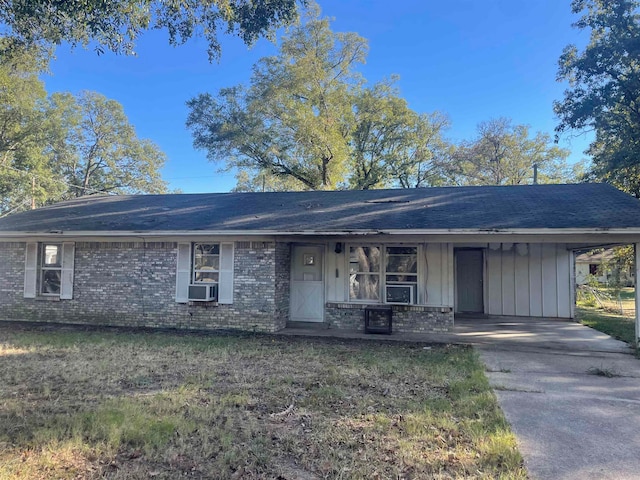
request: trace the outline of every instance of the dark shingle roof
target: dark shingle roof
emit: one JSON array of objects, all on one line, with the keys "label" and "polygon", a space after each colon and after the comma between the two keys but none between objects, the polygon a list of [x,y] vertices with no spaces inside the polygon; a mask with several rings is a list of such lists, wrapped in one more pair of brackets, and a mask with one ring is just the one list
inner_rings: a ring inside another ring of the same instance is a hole
[{"label": "dark shingle roof", "polygon": [[455,229],[489,230],[498,229],[581,228],[590,229],[640,227],[640,201],[610,186],[602,184],[575,184],[569,185],[494,186],[353,191],[262,193],[187,194],[85,197],[0,218],[0,232],[41,232],[62,231],[66,233],[77,231],[113,232],[248,231],[262,230],[284,232],[322,231],[326,232],[375,231],[410,229],[430,230]]}]

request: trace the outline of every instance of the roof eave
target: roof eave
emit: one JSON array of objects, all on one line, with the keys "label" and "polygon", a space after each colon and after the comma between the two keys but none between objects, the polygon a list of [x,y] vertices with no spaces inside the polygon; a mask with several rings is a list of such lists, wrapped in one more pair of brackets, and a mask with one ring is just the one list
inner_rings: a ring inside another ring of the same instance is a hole
[{"label": "roof eave", "polygon": [[485,235],[489,236],[518,235],[601,235],[605,236],[614,235],[640,235],[640,227],[616,228],[543,228],[493,229],[391,229],[369,230],[305,230],[293,231],[271,230],[201,230],[179,231],[168,230],[158,231],[64,231],[60,230],[44,231],[12,231],[0,232],[0,238],[49,237],[53,238],[82,237],[184,237],[207,236],[358,236],[385,235],[427,235],[431,236],[446,235]]}]

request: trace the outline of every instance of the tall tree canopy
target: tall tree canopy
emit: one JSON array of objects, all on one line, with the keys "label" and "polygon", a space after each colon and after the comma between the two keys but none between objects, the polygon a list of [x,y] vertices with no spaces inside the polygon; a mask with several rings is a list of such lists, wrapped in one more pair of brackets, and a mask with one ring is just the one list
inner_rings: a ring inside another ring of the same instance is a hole
[{"label": "tall tree canopy", "polygon": [[430,114],[419,114],[410,109],[406,101],[399,97],[399,93],[392,83],[380,83],[368,89],[363,89],[354,96],[355,121],[351,139],[352,152],[351,157],[351,173],[348,179],[350,188],[363,189],[397,186],[404,188],[416,188],[441,184],[452,149],[451,145],[443,139],[442,133],[450,124],[446,116],[437,112]]},{"label": "tall tree canopy", "polygon": [[636,0],[573,0],[571,9],[582,17],[573,25],[578,29],[590,31],[590,42],[581,52],[574,44],[566,47],[559,61],[558,81],[567,81],[569,85],[562,100],[554,103],[554,109],[561,121],[556,130],[560,133],[572,129],[595,131],[595,140],[587,150],[593,159],[592,178],[609,181],[637,195],[640,191],[640,177],[638,173],[640,161],[640,3]]},{"label": "tall tree canopy", "polygon": [[22,45],[45,44],[57,45],[65,41],[86,46],[90,42],[95,42],[99,52],[107,49],[117,53],[132,53],[135,41],[142,32],[149,29],[164,29],[168,31],[170,43],[174,45],[183,43],[194,35],[204,37],[207,42],[210,59],[217,58],[220,54],[219,31],[238,34],[248,45],[278,27],[288,24],[297,17],[296,0],[126,0],[112,1],[94,0],[72,1],[44,0],[0,0],[0,21],[4,27],[3,35]]},{"label": "tall tree canopy", "polygon": [[[206,150],[210,159],[249,172],[249,177],[242,179],[241,189],[258,186],[267,179],[270,188],[329,189],[348,187],[355,188],[372,188],[398,183],[401,172],[407,175],[405,162],[430,161],[426,141],[417,137],[417,131],[430,129],[439,135],[446,122],[431,125],[432,117],[416,115],[400,97],[389,81],[368,89],[357,68],[364,62],[368,48],[366,41],[355,33],[333,33],[328,19],[320,17],[319,7],[311,5],[306,22],[289,29],[282,41],[278,55],[261,59],[256,65],[248,87],[238,86],[221,90],[217,96],[202,94],[188,102],[190,112],[186,125],[193,131],[195,147]],[[425,172],[416,183],[426,184]],[[287,181],[274,181],[276,176]]]},{"label": "tall tree canopy", "polygon": [[[50,168],[51,150],[49,146],[57,142],[63,134],[59,124],[54,122],[44,85],[37,76],[47,61],[40,54],[38,48],[37,49],[12,50],[11,54],[0,55],[0,213],[26,207],[33,201],[42,202],[47,196],[60,194],[64,189],[53,180]],[[6,41],[0,39],[0,48],[6,46]]]},{"label": "tall tree canopy", "polygon": [[159,170],[164,161],[164,154],[148,140],[137,138],[119,103],[92,92],[85,92],[76,97],[70,94],[54,94],[49,97],[38,75],[46,62],[37,49],[12,50],[11,55],[0,56],[0,215],[29,207],[80,195],[99,193],[156,193],[166,190],[166,184],[160,179]]},{"label": "tall tree canopy", "polygon": [[162,193],[166,191],[166,183],[160,179],[159,170],[165,162],[165,155],[150,140],[138,138],[133,127],[129,122],[121,104],[98,93],[85,91],[76,96],[66,93],[56,93],[51,96],[52,111],[56,113],[67,133],[55,153],[54,167],[57,172],[62,175],[69,187],[68,194],[76,197],[94,193],[117,193],[124,194],[147,193]]},{"label": "tall tree canopy", "polygon": [[510,119],[500,118],[480,123],[478,127],[478,136],[474,141],[461,143],[455,154],[455,167],[448,170],[453,174],[452,183],[474,185],[516,185],[532,183],[534,166],[537,165],[539,183],[556,183],[568,180],[569,174],[566,163],[569,152],[554,145],[550,136],[541,132],[530,138],[529,126],[524,125],[514,125]]}]

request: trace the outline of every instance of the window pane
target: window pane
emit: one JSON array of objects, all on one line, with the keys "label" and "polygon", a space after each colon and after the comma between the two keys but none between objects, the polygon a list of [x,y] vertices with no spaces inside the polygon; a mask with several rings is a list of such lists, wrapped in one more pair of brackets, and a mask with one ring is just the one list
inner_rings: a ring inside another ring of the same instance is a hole
[{"label": "window pane", "polygon": [[219,274],[216,272],[200,271],[196,271],[194,274],[194,281],[197,282],[218,282]]},{"label": "window pane", "polygon": [[215,255],[208,255],[204,256],[195,256],[194,263],[195,269],[206,269],[219,270],[219,256]]},{"label": "window pane", "polygon": [[43,266],[60,266],[60,245],[44,245],[43,252]]},{"label": "window pane", "polygon": [[387,253],[393,255],[416,255],[417,253],[417,247],[413,246],[405,246],[401,247],[387,247]]},{"label": "window pane", "polygon": [[350,255],[349,259],[350,265],[350,273],[369,272],[373,272],[378,273],[380,270],[380,247],[350,247]]},{"label": "window pane", "polygon": [[386,275],[386,282],[389,283],[395,282],[406,283],[417,283],[417,276],[415,275],[388,275],[390,274]]},{"label": "window pane", "polygon": [[42,286],[41,290],[43,294],[60,294],[61,274],[61,270],[42,270]]},{"label": "window pane", "polygon": [[416,255],[397,255],[391,256],[387,255],[387,262],[386,271],[396,273],[417,273],[417,259]]},{"label": "window pane", "polygon": [[195,256],[202,255],[206,255],[210,254],[217,255],[219,254],[219,244],[202,244],[198,243],[194,245],[194,250]]},{"label": "window pane", "polygon": [[363,274],[354,274],[350,276],[350,300],[366,300],[379,301],[380,297],[379,286],[379,275]]}]

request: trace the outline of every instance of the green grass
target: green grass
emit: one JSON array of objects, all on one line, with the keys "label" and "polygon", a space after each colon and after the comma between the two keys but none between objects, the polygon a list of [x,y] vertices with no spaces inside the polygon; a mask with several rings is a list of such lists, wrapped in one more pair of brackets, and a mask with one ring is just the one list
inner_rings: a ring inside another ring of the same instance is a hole
[{"label": "green grass", "polygon": [[584,307],[577,307],[576,312],[578,321],[585,325],[607,334],[617,339],[628,343],[631,345],[635,345],[635,319],[618,315],[599,309]]},{"label": "green grass", "polygon": [[133,479],[161,478],[313,478],[527,478],[513,435],[497,404],[476,354],[471,348],[443,346],[425,350],[419,345],[323,339],[288,338],[254,335],[196,336],[162,333],[120,333],[116,331],[84,331],[80,329],[28,328],[0,325],[0,479],[93,478]]},{"label": "green grass", "polygon": [[[594,290],[599,295],[597,300],[589,288],[583,287],[579,287],[577,294],[577,302],[578,306],[586,308],[596,308],[605,310],[615,314],[621,315],[621,307],[624,315],[630,317],[635,315],[635,289],[632,287],[625,287],[618,290],[607,287],[599,287]],[[618,294],[620,298],[618,302]]]}]

